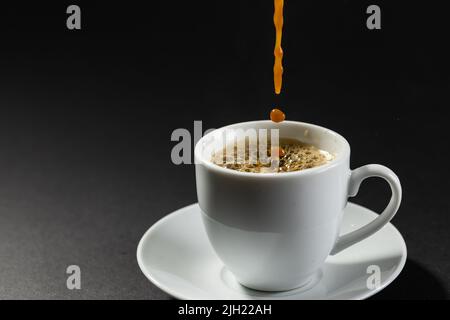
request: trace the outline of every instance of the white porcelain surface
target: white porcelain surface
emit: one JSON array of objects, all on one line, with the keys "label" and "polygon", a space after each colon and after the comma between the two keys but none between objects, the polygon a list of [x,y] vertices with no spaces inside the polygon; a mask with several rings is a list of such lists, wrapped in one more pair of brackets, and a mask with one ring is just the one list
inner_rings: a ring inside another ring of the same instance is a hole
[{"label": "white porcelain surface", "polygon": [[[276,291],[287,290],[299,287],[310,281],[322,266],[329,254],[335,254],[373,234],[389,222],[399,208],[401,197],[401,187],[397,176],[389,169],[380,165],[367,165],[352,171],[350,167],[350,147],[345,138],[333,131],[319,126],[301,122],[287,121],[276,123],[269,121],[255,121],[235,124],[215,130],[201,138],[195,148],[197,195],[208,237],[216,253],[240,283],[250,288],[267,291]],[[216,149],[222,150],[225,142],[224,136],[245,132],[278,129],[280,137],[293,138],[314,145],[335,155],[335,159],[327,164],[307,170],[285,173],[248,173],[226,169],[211,163],[212,152]],[[386,179],[392,190],[392,196],[389,204],[376,220],[349,234],[338,237],[343,211],[349,196],[355,196],[364,178],[377,176]]]},{"label": "white porcelain surface", "polygon": [[[380,231],[339,253],[328,257],[320,271],[315,274],[310,282],[301,288],[282,292],[267,292],[251,290],[240,285],[216,255],[210,244],[202,223],[201,212],[197,204],[176,211],[157,222],[143,236],[138,246],[137,259],[142,271],[154,284],[173,297],[181,299],[364,299],[380,291],[396,278],[404,266],[406,259],[406,248],[403,238],[394,226],[388,222]],[[349,202],[344,212],[340,233],[345,234],[355,230],[375,219],[378,215],[367,209]],[[368,289],[367,280],[370,275],[367,268],[374,265],[379,266],[381,273],[380,286],[375,289]]]}]

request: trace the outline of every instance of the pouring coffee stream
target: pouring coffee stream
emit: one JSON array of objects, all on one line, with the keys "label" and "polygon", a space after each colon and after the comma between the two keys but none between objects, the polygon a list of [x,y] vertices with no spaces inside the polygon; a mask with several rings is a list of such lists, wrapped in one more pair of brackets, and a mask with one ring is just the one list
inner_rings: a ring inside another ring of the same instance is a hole
[{"label": "pouring coffee stream", "polygon": [[[284,0],[274,0],[274,22],[276,34],[274,53],[275,60],[273,69],[275,93],[278,95],[281,93],[282,84],[283,68],[282,62],[283,56],[283,51],[281,46],[282,34],[282,30],[284,21],[283,14]],[[285,114],[279,109],[276,108],[271,111],[270,115],[270,119],[274,122],[278,123],[285,120]],[[279,157],[283,157],[285,153],[282,147],[278,148]]]},{"label": "pouring coffee stream", "polygon": [[274,52],[275,60],[273,69],[274,77],[274,84],[275,92],[277,95],[281,93],[282,83],[283,67],[282,63],[283,55],[283,51],[281,46],[283,25],[284,21],[283,14],[284,0],[274,0],[274,23],[276,31],[276,38]]}]

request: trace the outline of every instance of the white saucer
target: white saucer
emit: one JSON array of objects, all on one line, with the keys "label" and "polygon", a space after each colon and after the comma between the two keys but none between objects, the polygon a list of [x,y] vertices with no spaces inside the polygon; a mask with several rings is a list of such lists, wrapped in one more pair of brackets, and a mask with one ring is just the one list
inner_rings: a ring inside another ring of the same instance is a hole
[{"label": "white saucer", "polygon": [[[286,299],[364,299],[373,295],[389,285],[399,274],[404,266],[407,254],[405,242],[396,228],[390,223],[374,235],[334,256],[329,256],[322,270],[311,283],[301,288],[283,292],[261,292],[246,288],[237,283],[233,276],[224,266],[215,254],[209,242],[202,223],[200,210],[196,203],[176,211],[160,220],[147,231],[140,241],[137,251],[137,260],[142,271],[151,282],[170,295],[179,299]],[[349,202],[345,210],[341,233],[345,233],[358,228],[374,219],[377,215],[368,209]],[[367,267],[375,265],[379,267],[381,278],[379,284],[376,288],[369,289],[367,283],[374,270]]]}]

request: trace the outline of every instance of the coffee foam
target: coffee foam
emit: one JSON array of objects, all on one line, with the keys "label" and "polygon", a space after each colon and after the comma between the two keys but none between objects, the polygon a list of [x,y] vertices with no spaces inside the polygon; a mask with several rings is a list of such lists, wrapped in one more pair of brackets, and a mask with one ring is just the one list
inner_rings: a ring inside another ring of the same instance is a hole
[{"label": "coffee foam", "polygon": [[[272,148],[269,141],[267,149],[267,158],[263,156],[258,148],[250,149],[246,143],[245,153],[238,152],[236,143],[234,146],[234,158],[230,160],[226,155],[226,148],[213,154],[211,161],[217,165],[229,169],[242,172],[265,173],[278,173],[298,171],[316,167],[330,162],[335,158],[331,153],[300,141],[292,139],[282,138],[279,142],[279,147],[283,150],[280,153],[278,147]],[[278,152],[277,156],[271,157],[273,152]]]}]

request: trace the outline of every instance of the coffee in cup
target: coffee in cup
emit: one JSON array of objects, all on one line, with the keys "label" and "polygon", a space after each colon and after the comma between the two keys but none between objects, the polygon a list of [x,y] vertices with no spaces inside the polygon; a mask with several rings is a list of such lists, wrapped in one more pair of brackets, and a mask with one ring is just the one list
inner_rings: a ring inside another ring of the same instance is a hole
[{"label": "coffee in cup", "polygon": [[[326,164],[333,160],[334,156],[328,151],[322,150],[315,146],[292,138],[281,138],[273,147],[269,138],[269,143],[259,144],[259,140],[255,148],[251,148],[249,140],[242,141],[245,146],[240,153],[238,149],[238,142],[228,147],[231,151],[232,159],[227,159],[227,147],[213,154],[211,161],[217,165],[225,168],[242,172],[263,173],[269,173],[276,172],[280,173],[298,171],[312,168]],[[273,162],[266,160],[272,158],[279,162],[274,167]]]}]

